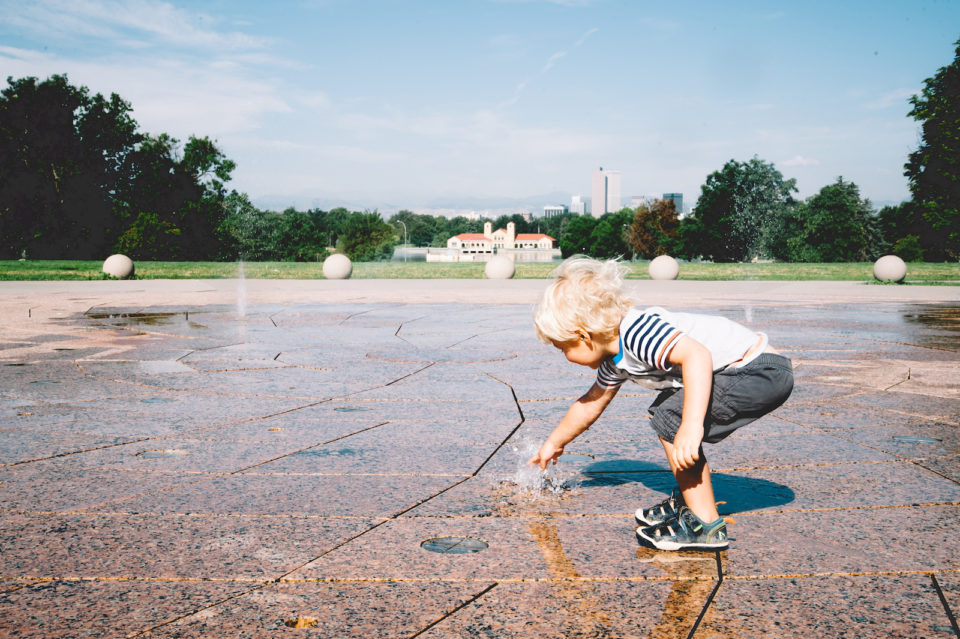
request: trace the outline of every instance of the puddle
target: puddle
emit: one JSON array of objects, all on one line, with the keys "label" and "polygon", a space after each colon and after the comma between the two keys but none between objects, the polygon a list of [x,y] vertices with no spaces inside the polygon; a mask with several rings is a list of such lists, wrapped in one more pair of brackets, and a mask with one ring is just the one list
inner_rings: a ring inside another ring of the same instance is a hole
[{"label": "puddle", "polygon": [[360,454],[362,450],[346,448],[332,449],[326,449],[320,448],[297,452],[293,456],[303,455],[304,456],[329,457],[344,456],[352,456]]},{"label": "puddle", "polygon": [[61,382],[54,380],[35,380],[37,381],[33,381],[29,382],[32,384],[43,385],[58,384]]},{"label": "puddle", "polygon": [[918,344],[927,347],[954,351],[958,350],[958,332],[960,332],[960,308],[953,306],[919,305],[901,312],[906,325],[919,326],[929,330],[916,331],[915,339]]},{"label": "puddle", "polygon": [[918,443],[931,444],[940,442],[943,440],[929,437],[906,435],[898,435],[892,437],[893,440],[904,443]]},{"label": "puddle", "polygon": [[467,537],[439,537],[425,540],[420,544],[423,549],[433,552],[444,554],[465,554],[479,552],[490,547],[487,543],[479,539]]},{"label": "puddle", "polygon": [[143,403],[169,403],[175,400],[168,398],[147,398],[140,401]]},{"label": "puddle", "polygon": [[137,456],[146,459],[155,459],[165,457],[180,456],[189,454],[187,450],[179,449],[156,449],[154,450],[148,450],[137,453]]},{"label": "puddle", "polygon": [[156,313],[120,313],[116,314],[98,313],[91,313],[86,316],[92,319],[107,320],[113,323],[120,323],[124,324],[131,323],[142,324],[151,326],[156,325],[167,325],[173,323],[173,319],[179,316],[184,316],[180,313],[158,312]]},{"label": "puddle", "polygon": [[334,409],[335,412],[358,412],[369,411],[373,409],[366,407],[339,407]]}]

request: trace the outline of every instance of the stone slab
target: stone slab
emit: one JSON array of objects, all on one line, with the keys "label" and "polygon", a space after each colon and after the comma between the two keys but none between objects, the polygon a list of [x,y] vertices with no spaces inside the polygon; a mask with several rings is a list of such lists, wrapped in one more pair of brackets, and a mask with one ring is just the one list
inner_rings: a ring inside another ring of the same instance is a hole
[{"label": "stone slab", "polygon": [[731,545],[725,565],[730,574],[744,577],[763,576],[818,575],[926,571],[960,571],[960,556],[949,537],[953,524],[960,515],[960,505],[892,508],[884,511],[864,511],[849,509],[792,513],[739,514],[730,530]]},{"label": "stone slab", "polygon": [[96,639],[127,636],[190,613],[209,604],[225,599],[249,589],[249,584],[199,582],[89,581],[45,581],[0,595],[0,633],[5,637],[37,637],[73,639],[87,638]]},{"label": "stone slab", "polygon": [[[271,585],[156,629],[145,636],[153,638],[264,637],[272,636],[371,637],[410,637],[444,618],[490,585],[482,583],[280,583]],[[317,624],[300,630],[293,630],[285,624],[298,618],[307,618]]]},{"label": "stone slab", "polygon": [[928,575],[885,575],[881,576],[789,578],[754,580],[727,579],[719,591],[697,635],[711,637],[720,636],[755,637],[767,636],[850,637],[950,637],[953,631]]},{"label": "stone slab", "polygon": [[205,479],[143,497],[105,506],[104,510],[144,513],[192,513],[221,515],[244,514],[286,516],[291,515],[309,515],[327,517],[364,517],[387,518],[434,496],[463,478],[458,477],[409,475],[400,477],[384,474],[349,475],[243,474]]},{"label": "stone slab", "polygon": [[65,514],[0,514],[3,553],[0,557],[0,574],[49,579],[81,579],[95,577],[105,579],[230,579],[258,582],[275,579],[320,555],[373,525],[374,520],[345,518],[329,519],[288,516],[280,517],[141,515]]}]

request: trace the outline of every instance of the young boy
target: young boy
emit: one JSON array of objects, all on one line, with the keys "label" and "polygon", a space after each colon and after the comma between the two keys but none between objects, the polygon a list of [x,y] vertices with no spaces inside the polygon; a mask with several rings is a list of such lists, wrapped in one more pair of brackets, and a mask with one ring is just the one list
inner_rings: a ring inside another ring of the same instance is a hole
[{"label": "young boy", "polygon": [[638,541],[665,550],[690,549],[724,549],[728,544],[725,523],[716,509],[708,464],[700,443],[717,443],[737,429],[776,409],[788,398],[794,385],[791,361],[771,348],[766,337],[720,316],[670,312],[658,307],[635,309],[621,288],[627,268],[615,260],[603,262],[577,255],[560,265],[555,280],[546,290],[533,318],[539,338],[561,350],[570,362],[597,370],[596,382],[572,406],[529,463],[538,464],[543,471],[563,453],[564,447],[594,423],[627,379],[662,391],[649,408],[652,427],[659,437],[679,488],[660,504],[636,511]]}]

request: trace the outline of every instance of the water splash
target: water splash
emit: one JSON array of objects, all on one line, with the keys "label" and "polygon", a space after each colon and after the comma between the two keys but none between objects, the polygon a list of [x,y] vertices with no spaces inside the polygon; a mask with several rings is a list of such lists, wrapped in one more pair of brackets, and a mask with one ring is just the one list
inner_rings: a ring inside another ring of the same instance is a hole
[{"label": "water splash", "polygon": [[745,320],[747,324],[752,323],[753,319],[753,309],[751,305],[748,304],[744,306],[744,310]]},{"label": "water splash", "polygon": [[530,501],[536,500],[545,495],[554,496],[560,496],[575,483],[576,473],[560,470],[557,465],[549,464],[546,471],[541,471],[538,466],[527,464],[528,460],[536,454],[539,449],[539,444],[527,441],[514,446],[510,449],[516,457],[516,470],[514,475],[506,481],[514,486],[514,490],[519,498]]},{"label": "water splash", "polygon": [[245,269],[242,257],[238,262],[238,273],[237,296],[237,313],[239,318],[244,319],[246,316],[247,301],[245,275]]}]

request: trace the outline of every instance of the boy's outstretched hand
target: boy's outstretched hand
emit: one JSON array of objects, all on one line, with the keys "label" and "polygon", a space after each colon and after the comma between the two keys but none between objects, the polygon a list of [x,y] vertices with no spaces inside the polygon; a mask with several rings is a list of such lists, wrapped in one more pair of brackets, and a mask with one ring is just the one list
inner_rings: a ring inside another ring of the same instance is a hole
[{"label": "boy's outstretched hand", "polygon": [[562,447],[558,448],[552,445],[548,440],[543,444],[539,450],[527,463],[533,465],[539,465],[541,470],[546,470],[547,464],[552,460],[555,465],[557,459],[562,455],[564,448]]}]

